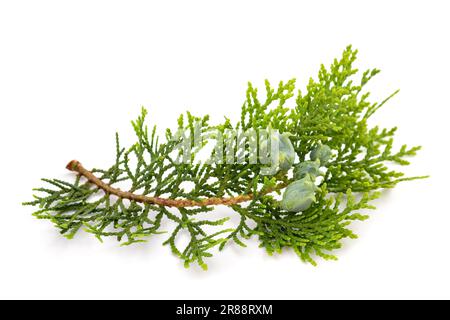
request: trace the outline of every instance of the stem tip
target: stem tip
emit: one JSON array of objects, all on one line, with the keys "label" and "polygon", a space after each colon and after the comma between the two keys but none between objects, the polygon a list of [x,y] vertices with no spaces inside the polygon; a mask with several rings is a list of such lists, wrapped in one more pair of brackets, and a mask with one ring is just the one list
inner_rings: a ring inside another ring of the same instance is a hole
[{"label": "stem tip", "polygon": [[73,160],[71,161],[67,164],[66,169],[70,170],[71,171],[75,171],[76,169],[80,164],[80,162],[76,160]]}]

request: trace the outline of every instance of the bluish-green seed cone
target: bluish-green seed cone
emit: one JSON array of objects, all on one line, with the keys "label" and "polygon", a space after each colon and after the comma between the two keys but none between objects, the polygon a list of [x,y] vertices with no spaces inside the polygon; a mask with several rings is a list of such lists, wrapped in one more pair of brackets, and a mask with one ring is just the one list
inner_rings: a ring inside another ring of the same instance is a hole
[{"label": "bluish-green seed cone", "polygon": [[[273,140],[269,143],[277,143],[278,149],[273,151],[269,149],[269,145],[268,140],[262,141],[259,149],[260,151],[260,159],[261,163],[268,164],[268,162],[277,159],[277,163],[270,163],[271,168],[275,169],[270,173],[274,174],[280,170],[286,171],[290,169],[294,163],[296,154],[293,146],[289,138],[289,134],[287,133],[281,134],[277,132],[272,132],[270,139]],[[272,152],[278,152],[278,158],[275,158],[275,154]],[[271,144],[270,148],[272,148]]]},{"label": "bluish-green seed cone", "polygon": [[318,189],[309,175],[304,178],[296,181],[292,183],[286,188],[282,198],[281,205],[283,209],[292,212],[298,212],[303,211],[309,208],[316,199],[315,194]]},{"label": "bluish-green seed cone", "polygon": [[279,135],[279,167],[280,169],[285,171],[289,170],[292,166],[295,160],[295,151],[293,146],[289,138],[289,135],[285,133],[286,134],[283,134]]},{"label": "bluish-green seed cone", "polygon": [[311,151],[310,156],[311,160],[314,161],[319,160],[321,165],[323,166],[327,164],[330,159],[332,155],[331,149],[329,146],[325,145],[319,144]]},{"label": "bluish-green seed cone", "polygon": [[322,174],[319,168],[320,168],[320,161],[316,160],[317,161],[305,161],[298,164],[294,167],[294,178],[297,180],[301,179],[307,176],[308,174],[314,178]]}]

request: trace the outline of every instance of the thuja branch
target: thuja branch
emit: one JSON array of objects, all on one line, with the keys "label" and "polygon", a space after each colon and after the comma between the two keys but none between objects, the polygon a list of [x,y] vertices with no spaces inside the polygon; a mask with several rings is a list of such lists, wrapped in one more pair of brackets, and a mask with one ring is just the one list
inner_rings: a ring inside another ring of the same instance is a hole
[{"label": "thuja branch", "polygon": [[[223,205],[230,206],[245,202],[252,200],[255,196],[251,193],[234,197],[213,197],[200,200],[173,199],[158,197],[153,197],[136,194],[118,189],[111,186],[95,176],[92,172],[83,167],[80,162],[76,160],[71,160],[66,167],[70,171],[76,172],[87,179],[87,180],[101,189],[107,194],[114,195],[122,199],[126,199],[140,203],[149,204],[153,204],[162,206],[182,208],[191,207],[201,207],[219,205]],[[274,187],[263,190],[262,194],[267,194],[282,189],[286,187],[286,183],[281,183]]]},{"label": "thuja branch", "polygon": [[[266,79],[263,93],[249,83],[241,111],[219,124],[210,124],[208,116],[196,117],[189,113],[179,117],[174,131],[167,129],[165,136],[158,136],[155,125],[150,131],[147,125],[146,110],[132,123],[137,139],[128,148],[122,147],[116,134],[116,156],[110,168],[87,170],[75,159],[66,167],[77,174],[71,182],[58,179],[43,179],[46,185],[35,190],[34,200],[23,204],[36,207],[34,217],[51,221],[65,237],[71,239],[82,229],[93,234],[100,240],[106,237],[115,237],[125,245],[146,241],[151,236],[167,231],[169,235],[165,242],[174,254],[184,261],[185,266],[196,263],[206,270],[205,259],[212,256],[211,250],[217,248],[221,250],[231,242],[243,247],[249,238],[258,237],[261,246],[270,254],[290,248],[304,261],[316,264],[314,257],[337,259],[331,252],[340,247],[344,238],[357,238],[350,228],[351,221],[367,219],[367,210],[374,209],[372,202],[383,189],[395,187],[399,182],[415,180],[424,177],[405,177],[403,173],[389,164],[408,165],[407,158],[415,155],[420,148],[403,145],[397,151],[394,147],[395,128],[370,127],[368,119],[391,101],[392,95],[379,103],[370,101],[366,86],[380,70],[370,69],[359,73],[354,66],[357,51],[349,47],[327,68],[321,66],[317,79],[311,79],[304,91],[295,91],[295,79],[272,86]],[[222,138],[223,144],[218,143],[210,157],[219,161],[196,161],[200,152],[207,149],[207,137]],[[276,142],[278,154],[271,166],[261,160],[261,155],[272,152],[272,140]],[[215,205],[227,205],[223,218],[215,220],[207,213],[215,209]],[[163,220],[171,220],[176,226],[171,230],[162,230]],[[267,130],[270,141],[261,141],[259,133]],[[180,152],[179,145],[188,145],[189,153]],[[179,240],[180,235],[189,237],[185,246]],[[238,214],[238,224],[234,225],[229,218]],[[249,151],[256,141],[259,152]],[[123,182],[127,191],[123,191],[116,186]]]}]

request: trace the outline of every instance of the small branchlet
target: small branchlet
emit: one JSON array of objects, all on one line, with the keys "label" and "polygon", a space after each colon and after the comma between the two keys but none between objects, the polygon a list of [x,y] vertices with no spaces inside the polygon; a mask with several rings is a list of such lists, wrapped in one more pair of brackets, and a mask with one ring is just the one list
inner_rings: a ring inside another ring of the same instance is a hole
[{"label": "small branchlet", "polygon": [[[270,255],[291,247],[302,260],[315,264],[315,258],[336,259],[330,252],[340,247],[343,238],[357,238],[349,228],[351,221],[367,219],[365,210],[375,208],[371,203],[379,194],[381,189],[394,187],[398,182],[422,178],[418,177],[405,178],[402,173],[388,168],[389,162],[404,165],[410,164],[405,158],[416,154],[420,147],[401,147],[398,151],[393,150],[393,139],[396,128],[391,129],[369,128],[367,119],[393,96],[380,103],[370,103],[363,87],[380,71],[376,69],[364,71],[359,81],[355,81],[357,70],[353,66],[357,52],[348,46],[339,60],[335,60],[330,68],[320,67],[318,80],[310,80],[305,93],[299,91],[295,97],[295,78],[274,87],[266,80],[265,93],[261,98],[256,88],[249,84],[239,122],[234,125],[229,119],[218,125],[210,125],[208,117],[199,118],[189,114],[179,118],[177,132],[190,131],[189,140],[195,141],[194,124],[200,122],[200,136],[214,129],[222,136],[230,129],[245,130],[270,128],[281,133],[285,150],[279,166],[280,170],[271,176],[263,175],[266,166],[258,163],[194,162],[203,145],[193,150],[188,163],[178,161],[180,138],[168,128],[165,141],[157,136],[155,126],[150,131],[146,124],[146,109],[132,124],[138,140],[128,148],[122,147],[116,133],[116,159],[109,168],[87,170],[77,161],[71,161],[66,168],[76,173],[72,182],[55,179],[42,179],[48,186],[36,189],[33,201],[23,204],[37,207],[35,218],[50,220],[66,238],[72,239],[81,228],[90,233],[101,241],[105,237],[115,237],[125,245],[144,242],[152,235],[164,233],[161,227],[163,219],[171,220],[175,225],[164,242],[188,266],[194,262],[206,269],[206,259],[212,256],[211,250],[215,248],[223,249],[231,242],[243,247],[247,239],[255,236]],[[274,196],[296,180],[309,179],[313,193],[307,207],[302,203],[287,203],[300,210],[287,211]],[[230,225],[229,217],[217,220],[205,218],[215,205],[227,205],[231,214],[239,215],[239,225]],[[178,240],[181,234],[188,236],[189,242],[182,246]],[[295,156],[300,162],[292,175],[290,169]],[[241,152],[237,147],[233,156]],[[119,188],[126,184],[126,192]],[[239,154],[245,158],[251,155]],[[319,181],[313,187],[312,181]]]}]

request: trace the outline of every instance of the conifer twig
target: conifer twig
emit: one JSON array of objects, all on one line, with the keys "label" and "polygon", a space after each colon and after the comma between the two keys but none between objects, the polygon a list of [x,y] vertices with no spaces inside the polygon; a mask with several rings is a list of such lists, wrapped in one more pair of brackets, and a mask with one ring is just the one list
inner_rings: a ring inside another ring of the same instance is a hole
[{"label": "conifer twig", "polygon": [[[33,200],[22,204],[35,207],[34,217],[51,221],[65,238],[72,239],[81,229],[92,234],[101,241],[106,237],[115,237],[123,245],[145,242],[153,235],[168,232],[168,236],[163,243],[188,266],[195,263],[206,270],[206,259],[212,256],[212,249],[222,250],[229,242],[245,247],[248,239],[256,236],[260,244],[270,255],[291,248],[302,260],[316,265],[315,257],[336,260],[332,252],[342,246],[344,239],[357,237],[350,228],[352,221],[368,219],[367,210],[376,209],[372,203],[383,189],[395,187],[399,182],[420,179],[425,177],[405,177],[403,172],[391,168],[392,163],[404,166],[409,164],[407,158],[415,155],[421,147],[402,145],[399,149],[393,148],[396,129],[368,125],[368,118],[390,99],[395,93],[381,103],[371,102],[365,87],[369,80],[379,73],[379,69],[368,69],[359,74],[354,64],[358,52],[349,46],[328,68],[322,65],[315,81],[312,77],[305,90],[296,92],[295,78],[273,87],[269,81],[265,81],[265,92],[260,91],[249,82],[239,121],[234,123],[228,118],[216,124],[210,124],[208,115],[197,117],[188,112],[178,118],[176,132],[167,127],[164,138],[156,133],[156,124],[150,132],[146,122],[147,110],[143,108],[140,115],[132,124],[137,140],[127,148],[122,146],[116,133],[116,160],[109,168],[86,170],[79,161],[73,160],[66,167],[77,175],[71,182],[58,179],[42,179],[45,185],[34,189]],[[260,134],[264,130],[277,138],[279,155],[269,168],[264,161],[259,161],[265,142]],[[227,210],[221,210],[222,218],[216,219],[207,213],[213,211],[215,205],[227,205]],[[129,185],[128,191],[121,191],[117,185],[120,181]],[[281,200],[270,194],[285,189]],[[176,226],[165,231],[167,221],[171,221]],[[230,219],[233,214],[240,218],[237,224]],[[258,150],[251,147],[255,141],[259,144]],[[200,161],[206,152],[209,161]]]}]

